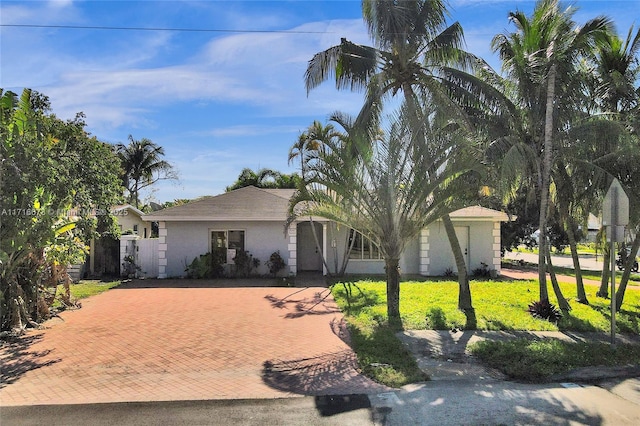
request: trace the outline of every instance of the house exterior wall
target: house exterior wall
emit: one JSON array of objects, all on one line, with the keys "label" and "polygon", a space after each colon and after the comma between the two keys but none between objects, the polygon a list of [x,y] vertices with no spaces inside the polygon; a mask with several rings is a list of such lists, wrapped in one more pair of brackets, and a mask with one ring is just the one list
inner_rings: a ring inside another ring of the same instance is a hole
[{"label": "house exterior wall", "polygon": [[[137,235],[142,238],[151,238],[151,223],[144,221],[136,214],[130,211],[127,211],[128,214],[116,214],[117,221],[121,231],[123,233],[127,231],[132,231],[134,235]],[[134,233],[134,225],[137,225],[138,231]],[[144,233],[146,228],[146,234]]]},{"label": "house exterior wall", "polygon": [[[283,223],[279,222],[218,222],[214,221],[208,222],[160,222],[160,278],[186,276],[185,268],[197,257],[210,251],[210,230],[245,230],[245,249],[255,258],[260,259],[260,266],[256,273],[264,274],[268,273],[267,261],[272,253],[279,250],[286,263],[288,259],[288,239],[285,237]],[[164,275],[162,268],[164,262]]]},{"label": "house exterior wall", "polygon": [[[490,268],[500,272],[500,222],[484,221],[455,221],[453,226],[468,227],[469,231],[469,259],[468,272],[470,273],[475,269],[480,268],[483,262]],[[455,262],[449,241],[442,221],[437,221],[429,226],[427,239],[428,247],[429,266],[427,271],[422,271],[422,275],[443,275],[447,269],[455,270]]]}]

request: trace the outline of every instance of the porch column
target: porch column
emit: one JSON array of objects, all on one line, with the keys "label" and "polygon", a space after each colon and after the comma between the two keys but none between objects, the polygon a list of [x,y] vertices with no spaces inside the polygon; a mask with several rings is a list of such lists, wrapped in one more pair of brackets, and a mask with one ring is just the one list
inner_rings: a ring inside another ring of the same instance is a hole
[{"label": "porch column", "polygon": [[161,221],[157,224],[159,225],[158,258],[158,278],[163,279],[167,277],[166,271],[167,261],[166,255],[167,247],[166,239],[167,237],[167,230],[165,221]]},{"label": "porch column", "polygon": [[[322,244],[322,253],[323,259],[327,260],[327,222],[322,222],[322,229],[323,233]],[[323,272],[323,276],[326,276],[328,272],[326,266],[325,262],[323,260],[323,266],[322,264]]]},{"label": "porch column", "polygon": [[492,232],[493,239],[493,243],[492,247],[493,251],[493,260],[492,264],[493,268],[499,276],[501,269],[501,256],[500,247],[501,243],[500,234],[501,222],[497,221],[494,224]]},{"label": "porch column", "polygon": [[420,275],[427,276],[429,275],[430,260],[429,255],[430,244],[429,243],[429,228],[425,228],[421,230],[419,238],[419,243],[420,271]]},{"label": "porch column", "polygon": [[289,226],[287,233],[288,241],[288,256],[287,263],[289,267],[289,275],[295,276],[297,273],[297,227],[298,223],[296,222]]}]

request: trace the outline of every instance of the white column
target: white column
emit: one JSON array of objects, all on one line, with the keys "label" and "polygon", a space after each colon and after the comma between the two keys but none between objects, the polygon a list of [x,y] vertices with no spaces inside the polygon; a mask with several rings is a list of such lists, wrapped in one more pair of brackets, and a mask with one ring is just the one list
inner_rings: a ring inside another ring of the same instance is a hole
[{"label": "white column", "polygon": [[296,276],[297,272],[297,221],[289,226],[288,231],[288,256],[287,263],[289,267],[289,275]]},{"label": "white column", "polygon": [[421,230],[419,240],[419,246],[420,268],[420,275],[428,276],[430,271],[429,269],[430,265],[429,251],[430,247],[429,240],[429,228],[425,228]]},{"label": "white column", "polygon": [[160,221],[159,224],[158,258],[158,278],[163,279],[167,277],[166,270],[167,263],[166,252],[168,247],[167,242],[167,236],[168,234],[165,221]]},{"label": "white column", "polygon": [[[327,223],[323,221],[322,225],[323,235],[323,244],[322,251],[323,259],[327,260]],[[326,276],[328,272],[324,261],[322,266],[323,270],[323,276]]]},{"label": "white column", "polygon": [[500,249],[501,241],[500,232],[501,222],[498,221],[494,223],[492,232],[493,240],[493,269],[495,269],[496,273],[500,275],[501,269],[501,254]]}]

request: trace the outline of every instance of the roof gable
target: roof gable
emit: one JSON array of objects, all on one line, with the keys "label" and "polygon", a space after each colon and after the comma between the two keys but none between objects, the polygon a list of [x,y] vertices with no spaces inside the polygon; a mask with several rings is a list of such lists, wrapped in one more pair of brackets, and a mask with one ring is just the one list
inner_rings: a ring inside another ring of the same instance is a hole
[{"label": "roof gable", "polygon": [[249,186],[214,196],[207,196],[183,205],[172,207],[154,212],[145,216],[146,220],[179,221],[202,221],[207,220],[214,221],[227,220],[250,221],[285,221],[288,215],[289,199],[293,194],[295,190],[289,189],[263,189]]}]

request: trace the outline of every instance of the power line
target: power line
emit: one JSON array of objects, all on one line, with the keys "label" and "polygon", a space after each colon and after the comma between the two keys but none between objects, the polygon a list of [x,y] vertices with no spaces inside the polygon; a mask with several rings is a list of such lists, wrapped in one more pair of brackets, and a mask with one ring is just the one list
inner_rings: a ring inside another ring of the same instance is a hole
[{"label": "power line", "polygon": [[0,24],[0,27],[29,28],[71,29],[102,30],[138,31],[162,31],[185,32],[203,32],[226,33],[273,33],[296,34],[327,34],[327,31],[310,31],[288,30],[244,30],[222,29],[209,29],[187,28],[165,28],[143,27],[124,27],[102,26],[90,26],[68,25],[51,25],[29,24]]}]

